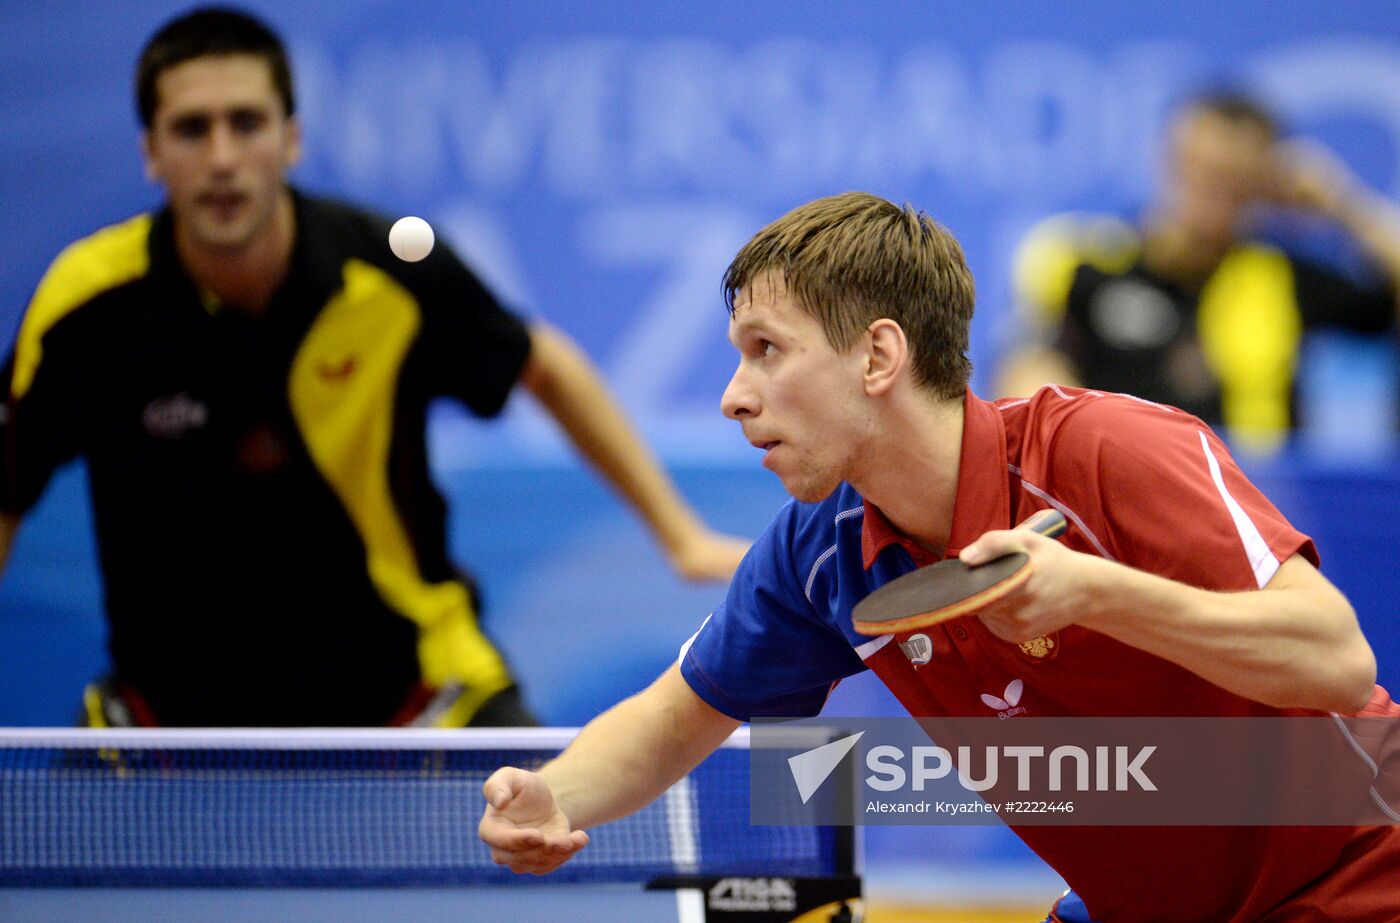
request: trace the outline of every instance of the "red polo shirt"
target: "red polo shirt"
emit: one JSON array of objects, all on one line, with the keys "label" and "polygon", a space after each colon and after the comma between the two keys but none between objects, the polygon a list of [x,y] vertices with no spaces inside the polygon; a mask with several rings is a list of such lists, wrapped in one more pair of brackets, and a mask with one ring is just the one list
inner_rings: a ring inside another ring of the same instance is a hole
[{"label": "red polo shirt", "polygon": [[[952,557],[987,531],[1008,528],[1047,506],[1059,509],[1072,525],[1064,541],[1071,548],[1214,591],[1258,589],[1269,582],[1281,562],[1298,553],[1317,565],[1316,550],[1241,473],[1222,442],[1199,420],[1174,409],[1124,396],[1050,386],[1030,398],[988,403],[968,395],[957,494],[947,556]],[[1096,921],[1333,919],[1338,900],[1358,902],[1349,920],[1400,920],[1400,828],[1166,827],[1153,828],[1018,826],[1017,833],[1076,890]],[[1021,645],[997,639],[976,617],[964,617],[931,628],[900,634],[864,660],[912,714],[968,716],[1276,716],[1285,712],[1232,694],[1167,660],[1076,625]],[[879,510],[867,503],[861,539],[866,568],[888,544],[899,542],[920,566],[936,557],[896,533]],[[1400,715],[1379,687],[1370,711]],[[928,651],[916,665],[904,649]],[[1390,889],[1377,886],[1389,875]]]}]

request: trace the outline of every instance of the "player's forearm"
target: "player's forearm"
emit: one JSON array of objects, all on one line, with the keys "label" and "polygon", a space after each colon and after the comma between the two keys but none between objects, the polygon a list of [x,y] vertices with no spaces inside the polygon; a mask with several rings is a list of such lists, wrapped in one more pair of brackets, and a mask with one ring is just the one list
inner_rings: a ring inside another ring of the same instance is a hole
[{"label": "player's forearm", "polygon": [[621,408],[590,361],[568,338],[542,324],[532,328],[532,355],[524,382],[559,424],[575,447],[636,509],[667,549],[674,552],[704,526],[696,514],[683,500],[654,457],[627,420]]},{"label": "player's forearm", "polygon": [[645,807],[696,766],[731,734],[740,723],[713,710],[692,693],[674,665],[647,690],[613,707],[587,725],[567,750],[541,771],[555,799],[575,830],[588,828],[622,817]]},{"label": "player's forearm", "polygon": [[1192,587],[1133,569],[1112,565],[1112,577],[1093,586],[1089,612],[1080,624],[1177,663],[1218,686],[1245,697],[1277,707],[1295,707],[1352,713],[1364,705],[1375,683],[1375,659],[1345,598],[1319,577],[1300,586],[1286,580],[1258,591],[1214,592]]}]

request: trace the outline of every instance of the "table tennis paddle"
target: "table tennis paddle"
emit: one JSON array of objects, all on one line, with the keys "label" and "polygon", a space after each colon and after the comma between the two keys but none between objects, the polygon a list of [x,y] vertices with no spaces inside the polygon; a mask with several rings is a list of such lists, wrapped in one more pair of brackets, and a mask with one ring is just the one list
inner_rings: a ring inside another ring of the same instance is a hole
[{"label": "table tennis paddle", "polygon": [[[1028,579],[1033,569],[1027,554],[1016,552],[972,567],[955,558],[921,567],[882,586],[860,601],[853,610],[853,626],[859,634],[874,636],[902,632],[930,626],[970,613],[1010,593]],[[1018,526],[1051,538],[1058,538],[1067,528],[1065,517],[1058,510],[1046,509],[1034,514]]]}]

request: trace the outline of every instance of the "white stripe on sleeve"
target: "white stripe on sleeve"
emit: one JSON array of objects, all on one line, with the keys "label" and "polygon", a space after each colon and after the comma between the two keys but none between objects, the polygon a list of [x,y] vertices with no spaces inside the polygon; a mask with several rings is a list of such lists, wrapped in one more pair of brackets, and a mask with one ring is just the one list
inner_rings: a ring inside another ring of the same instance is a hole
[{"label": "white stripe on sleeve", "polygon": [[894,634],[887,634],[875,638],[856,647],[855,650],[862,660],[867,660],[890,642],[894,638]]},{"label": "white stripe on sleeve", "polygon": [[713,613],[707,616],[698,630],[681,646],[677,662],[683,662],[688,652],[700,633],[712,618]]},{"label": "white stripe on sleeve", "polygon": [[1199,436],[1213,481],[1232,518],[1258,586],[1262,588],[1270,581],[1281,564],[1247,513],[1230,493],[1225,483],[1219,462],[1212,450],[1204,432],[1200,432]]}]

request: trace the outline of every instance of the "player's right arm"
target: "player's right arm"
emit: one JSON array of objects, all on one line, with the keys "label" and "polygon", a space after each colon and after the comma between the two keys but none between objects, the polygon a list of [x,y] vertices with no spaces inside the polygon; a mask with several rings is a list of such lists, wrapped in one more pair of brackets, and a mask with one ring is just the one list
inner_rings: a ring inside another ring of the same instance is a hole
[{"label": "player's right arm", "polygon": [[572,339],[548,324],[536,323],[530,329],[530,354],[520,380],[552,416],[581,455],[622,495],[649,526],[677,573],[690,580],[730,580],[749,546],[749,541],[712,531],[686,502],[630,423],[617,399],[590,360]]},{"label": "player's right arm", "polygon": [[625,816],[646,806],[689,772],[734,732],[741,722],[714,709],[692,690],[675,665],[644,691],[616,705],[591,722],[559,757],[536,773],[512,767],[498,769],[482,787],[487,804],[478,833],[491,848],[493,859],[517,872],[544,874],[554,870],[589,842],[585,829]]},{"label": "player's right arm", "polygon": [[478,830],[497,862],[520,872],[548,873],[588,843],[584,830],[643,808],[690,771],[749,717],[807,717],[819,713],[834,683],[866,668],[848,635],[835,620],[839,557],[828,552],[842,527],[848,531],[845,565],[863,582],[858,536],[859,520],[836,512],[858,509],[859,498],[847,486],[824,505],[787,504],[744,558],[725,598],[682,649],[681,660],[644,691],[609,710],[589,724],[566,751],[536,774],[509,767],[495,772],[482,788],[488,804]]}]

